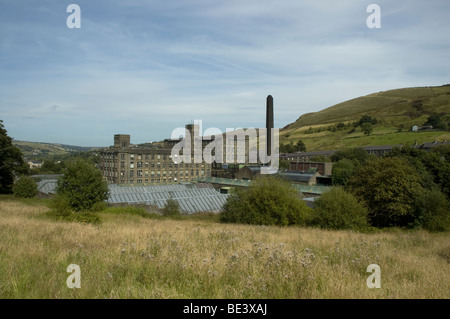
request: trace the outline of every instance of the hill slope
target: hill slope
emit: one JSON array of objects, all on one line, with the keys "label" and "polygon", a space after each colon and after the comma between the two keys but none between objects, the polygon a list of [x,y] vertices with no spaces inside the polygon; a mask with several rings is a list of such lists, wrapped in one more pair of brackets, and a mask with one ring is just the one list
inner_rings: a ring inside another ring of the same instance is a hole
[{"label": "hill slope", "polygon": [[13,140],[13,144],[20,148],[22,152],[25,157],[36,157],[60,155],[67,155],[73,153],[94,150],[98,148],[94,147],[85,147],[69,145],[53,143],[29,142],[25,141]]},{"label": "hill slope", "polygon": [[[282,143],[299,140],[303,140],[309,150],[334,149],[352,146],[395,144],[401,143],[406,144],[419,143],[450,138],[450,133],[443,131],[431,131],[415,133],[409,131],[413,125],[423,125],[430,114],[435,113],[442,115],[447,122],[450,118],[450,85],[436,87],[422,87],[398,89],[380,92],[357,98],[331,106],[321,111],[302,115],[294,122],[284,127],[280,133],[280,139]],[[351,133],[353,123],[358,121],[364,115],[368,115],[376,118],[380,122],[374,126],[374,131],[370,136],[366,136],[358,129]]]}]

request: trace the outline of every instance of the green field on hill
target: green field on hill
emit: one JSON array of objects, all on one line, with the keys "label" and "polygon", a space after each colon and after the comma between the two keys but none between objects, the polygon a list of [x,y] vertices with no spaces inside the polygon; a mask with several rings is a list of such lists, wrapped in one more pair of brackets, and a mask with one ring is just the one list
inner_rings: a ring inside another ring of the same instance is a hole
[{"label": "green field on hill", "polygon": [[[280,143],[294,142],[301,140],[305,143],[307,150],[325,150],[373,145],[414,144],[419,144],[427,142],[450,140],[450,132],[441,130],[414,132],[410,131],[413,125],[422,126],[431,114],[439,114],[447,124],[450,120],[450,84],[445,86],[435,87],[407,88],[380,92],[357,98],[332,106],[321,111],[302,115],[298,120],[284,127],[280,132]],[[353,124],[359,121],[363,115],[368,115],[377,119],[378,123],[374,125],[372,133],[368,136],[363,133],[359,127],[355,128]]]}]

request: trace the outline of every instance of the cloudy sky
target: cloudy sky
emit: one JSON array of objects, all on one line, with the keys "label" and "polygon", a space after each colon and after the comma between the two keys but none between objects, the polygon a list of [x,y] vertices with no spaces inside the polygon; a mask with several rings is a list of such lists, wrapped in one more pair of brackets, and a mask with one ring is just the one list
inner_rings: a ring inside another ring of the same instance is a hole
[{"label": "cloudy sky", "polygon": [[[202,120],[203,129],[215,127],[225,132],[229,128],[265,126],[265,101],[268,94],[274,97],[275,126],[280,128],[294,121],[304,113],[317,111],[346,100],[375,92],[404,87],[441,85],[450,82],[450,2],[446,0],[368,0],[307,0],[168,0],[164,1],[82,0],[0,0],[0,117],[10,136],[18,140],[62,143],[83,146],[108,146],[113,144],[113,134],[131,134],[131,142],[136,144],[168,138],[173,130],[195,120]],[[374,2],[381,8],[381,28],[368,29],[366,21],[370,14],[365,10]],[[65,11],[72,2],[81,7],[81,28],[68,28],[66,23],[70,13]]]}]

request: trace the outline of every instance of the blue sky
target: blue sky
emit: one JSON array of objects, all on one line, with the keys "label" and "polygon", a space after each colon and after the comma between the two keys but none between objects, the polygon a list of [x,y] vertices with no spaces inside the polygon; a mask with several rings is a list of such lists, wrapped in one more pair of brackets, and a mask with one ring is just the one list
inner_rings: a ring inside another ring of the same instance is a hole
[{"label": "blue sky", "polygon": [[[450,82],[450,2],[446,0],[415,1],[411,0],[381,1],[346,0],[341,2],[329,0],[306,1],[294,0],[210,0],[124,1],[0,0],[0,117],[10,136],[18,140],[49,142],[86,146],[112,146],[114,133],[131,134],[131,142],[136,144],[168,138],[173,130],[195,120],[202,120],[203,129],[215,127],[225,132],[227,128],[265,127],[265,101],[268,94],[274,97],[275,126],[281,128],[306,113],[318,111],[343,101],[379,91],[405,87],[442,85]],[[81,7],[81,29],[68,29],[66,7],[73,2]],[[366,7],[373,2],[381,7],[381,29],[368,29]]]}]

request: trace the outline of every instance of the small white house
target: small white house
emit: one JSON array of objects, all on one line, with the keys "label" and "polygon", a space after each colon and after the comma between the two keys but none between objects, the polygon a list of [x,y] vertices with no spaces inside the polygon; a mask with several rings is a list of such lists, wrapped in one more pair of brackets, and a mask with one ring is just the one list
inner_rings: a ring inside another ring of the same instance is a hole
[{"label": "small white house", "polygon": [[411,130],[412,132],[416,132],[419,131],[419,126],[415,125],[413,126],[412,126]]}]

